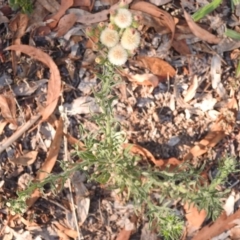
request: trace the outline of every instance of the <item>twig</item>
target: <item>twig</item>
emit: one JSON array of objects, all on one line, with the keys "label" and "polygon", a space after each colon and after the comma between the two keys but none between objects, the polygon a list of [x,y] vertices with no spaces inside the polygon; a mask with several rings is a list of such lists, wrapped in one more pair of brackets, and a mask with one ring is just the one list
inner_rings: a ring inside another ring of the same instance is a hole
[{"label": "twig", "polygon": [[32,117],[32,118],[21,127],[10,137],[5,141],[4,139],[4,141],[0,143],[0,153],[1,153],[15,141],[20,137],[35,123],[41,118],[41,115],[39,114]]}]

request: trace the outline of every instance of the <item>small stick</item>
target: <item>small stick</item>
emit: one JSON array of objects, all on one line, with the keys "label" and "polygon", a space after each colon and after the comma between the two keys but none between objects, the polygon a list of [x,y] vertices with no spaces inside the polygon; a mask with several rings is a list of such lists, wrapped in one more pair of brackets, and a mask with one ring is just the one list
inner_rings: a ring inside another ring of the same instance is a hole
[{"label": "small stick", "polygon": [[34,116],[22,126],[15,132],[14,132],[12,136],[7,139],[6,142],[4,139],[0,144],[0,153],[1,153],[15,141],[20,137],[34,124],[41,118],[41,115],[39,114]]}]

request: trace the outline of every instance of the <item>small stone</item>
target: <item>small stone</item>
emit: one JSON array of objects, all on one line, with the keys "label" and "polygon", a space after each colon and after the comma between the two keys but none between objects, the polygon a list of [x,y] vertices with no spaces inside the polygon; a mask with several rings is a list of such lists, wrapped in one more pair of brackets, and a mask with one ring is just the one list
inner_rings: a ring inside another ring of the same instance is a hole
[{"label": "small stone", "polygon": [[172,147],[179,143],[180,139],[178,136],[175,136],[173,137],[169,140],[167,144]]}]

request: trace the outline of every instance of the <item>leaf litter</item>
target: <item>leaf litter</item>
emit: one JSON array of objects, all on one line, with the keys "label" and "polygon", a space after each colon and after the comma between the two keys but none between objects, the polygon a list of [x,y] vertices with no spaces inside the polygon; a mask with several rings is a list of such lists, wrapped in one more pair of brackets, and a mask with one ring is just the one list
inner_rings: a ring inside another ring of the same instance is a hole
[{"label": "leaf litter", "polygon": [[[239,79],[234,76],[238,59],[231,59],[221,53],[225,52],[229,54],[239,47],[239,42],[222,36],[223,32],[217,24],[226,24],[229,28],[234,26],[234,17],[239,17],[233,13],[228,20],[227,15],[230,11],[230,6],[225,3],[220,4],[217,9],[202,18],[200,22],[194,22],[190,15],[198,10],[198,6],[189,1],[182,1],[183,8],[178,4],[174,5],[169,1],[128,1],[132,13],[139,17],[139,30],[142,34],[141,45],[135,57],[131,58],[121,72],[124,82],[121,87],[117,86],[112,93],[117,99],[113,106],[116,119],[120,120],[127,137],[123,146],[138,157],[147,160],[149,164],[160,171],[172,171],[185,161],[189,161],[195,166],[203,163],[207,166],[217,162],[222,157],[231,154],[239,161],[239,122],[238,113],[239,95]],[[92,130],[90,114],[103,112],[92,94],[98,87],[98,79],[91,85],[91,79],[95,79],[96,70],[94,60],[97,52],[91,47],[85,55],[88,40],[85,35],[86,28],[107,20],[109,13],[117,8],[118,1],[74,1],[35,1],[33,15],[28,15],[13,11],[13,15],[0,15],[0,19],[4,24],[4,28],[0,32],[0,39],[7,51],[0,53],[2,67],[0,67],[1,76],[5,76],[2,81],[0,98],[1,118],[1,159],[3,163],[2,169],[4,184],[1,188],[6,191],[3,200],[15,196],[9,189],[9,176],[23,177],[21,165],[29,168],[34,182],[41,182],[52,172],[60,172],[57,160],[62,157],[62,136],[67,136],[69,151],[73,153],[76,143],[80,149],[85,149],[79,129],[79,123],[87,129]],[[139,219],[141,226],[131,220],[132,213],[125,203],[120,203],[120,207],[115,207],[120,198],[109,196],[109,190],[105,186],[72,179],[74,190],[78,221],[85,239],[147,239],[142,227],[149,224],[146,218]],[[181,207],[176,204],[171,205],[186,219],[187,226],[185,239],[208,239],[216,237],[226,231],[229,237],[236,238],[239,214],[235,207],[233,194],[222,203],[223,212],[218,219],[206,219],[206,212],[187,202]],[[58,236],[64,238],[74,238],[78,236],[74,226],[70,199],[62,194],[56,182],[56,189],[61,198],[55,198],[49,194],[44,199],[44,194],[37,190],[29,197],[27,214],[31,215],[31,211],[42,208],[46,210],[37,214],[41,221],[36,221],[42,230],[45,226],[40,223],[47,223]],[[24,233],[16,232],[11,224],[5,230],[5,234],[10,240],[13,236],[21,238],[33,234],[34,230],[22,229]],[[63,133],[63,124],[58,111],[59,106],[66,108],[70,124],[67,133]],[[49,138],[42,132],[44,121],[56,128],[55,135]],[[238,179],[233,172],[228,181],[236,181],[230,189],[238,190]],[[4,154],[5,149],[16,154],[10,160]],[[9,38],[5,35],[8,29],[13,33]],[[24,64],[30,68],[24,76]],[[26,109],[31,109],[29,122]],[[106,201],[111,202],[110,207],[106,208]],[[17,127],[13,130],[8,124],[12,124]],[[33,59],[42,62],[35,65]],[[60,221],[51,221],[53,216]],[[73,66],[67,65],[69,58]],[[83,84],[89,85],[87,91]],[[41,7],[41,11],[36,11],[37,7]],[[8,53],[12,49],[12,58]],[[26,119],[19,118],[26,114]],[[89,63],[81,66],[81,62]],[[233,27],[237,32],[239,27]],[[48,83],[47,89],[43,86]],[[48,141],[52,142],[47,146]]]}]

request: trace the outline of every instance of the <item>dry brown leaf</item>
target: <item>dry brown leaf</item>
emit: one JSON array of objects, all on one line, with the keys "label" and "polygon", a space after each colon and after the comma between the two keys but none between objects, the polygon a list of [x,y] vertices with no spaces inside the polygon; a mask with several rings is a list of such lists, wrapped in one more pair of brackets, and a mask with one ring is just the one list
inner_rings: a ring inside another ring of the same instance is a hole
[{"label": "dry brown leaf", "polygon": [[4,7],[3,5],[0,9],[0,12],[3,13],[4,16],[9,17],[13,12],[10,6],[6,5]]},{"label": "dry brown leaf", "polygon": [[[43,164],[36,177],[35,181],[41,181],[47,177],[51,172],[56,162],[60,147],[62,141],[63,131],[63,121],[61,118],[59,121],[58,127],[56,131],[56,133],[50,147],[48,155]],[[40,190],[38,189],[36,189],[27,200],[26,203],[29,208],[34,204],[41,195]]]},{"label": "dry brown leaf", "polygon": [[55,13],[58,12],[58,11],[60,7],[59,3],[57,2],[59,1],[53,0],[37,0],[37,2],[41,4],[45,9],[51,13]]},{"label": "dry brown leaf", "polygon": [[207,239],[211,239],[214,237],[219,235],[225,231],[229,230],[230,229],[236,225],[237,224],[233,221],[240,218],[240,209],[233,214],[227,217],[225,210],[221,215],[214,223],[210,223],[210,224],[202,228],[193,238],[193,240],[200,240]]},{"label": "dry brown leaf", "polygon": [[0,95],[0,105],[1,113],[4,119],[9,123],[11,123],[17,126],[16,113],[16,103],[13,96],[11,95],[6,96],[4,95]]},{"label": "dry brown leaf", "polygon": [[207,42],[211,44],[218,44],[221,40],[221,39],[212,34],[206,30],[202,28],[196,23],[192,20],[191,16],[184,10],[184,15],[188,25],[191,30],[193,34],[202,40]]},{"label": "dry brown leaf", "polygon": [[61,91],[61,79],[59,71],[57,66],[49,55],[45,53],[41,50],[31,46],[25,45],[13,45],[5,49],[8,50],[20,51],[27,55],[40,61],[50,68],[51,75],[48,84],[48,88],[46,106],[41,112],[42,117],[42,121],[45,121],[52,113],[55,109],[57,105],[58,99],[60,95]]},{"label": "dry brown leaf", "polygon": [[158,17],[155,17],[147,13],[135,10],[130,10],[134,16],[138,16],[139,17],[139,21],[141,25],[144,25],[149,27],[153,27],[157,33],[164,34],[171,33],[171,31],[168,27],[167,29],[166,27]]},{"label": "dry brown leaf", "polygon": [[70,8],[73,4],[73,0],[61,0],[61,4],[59,9],[57,13],[53,15],[46,19],[53,19],[53,21],[52,22],[47,25],[52,29],[56,27],[60,19],[65,13],[68,8]]},{"label": "dry brown leaf", "polygon": [[151,74],[145,73],[147,74],[141,74],[129,75],[131,74],[124,75],[130,80],[128,81],[134,82],[140,85],[149,86],[157,87],[159,83],[159,79],[156,75],[149,73]]},{"label": "dry brown leaf", "polygon": [[223,109],[221,114],[213,125],[205,137],[196,145],[190,149],[189,153],[188,153],[184,156],[183,160],[190,160],[194,157],[198,157],[207,152],[209,148],[213,148],[220,141],[230,132],[231,132],[234,126],[235,120],[236,122],[236,117],[237,103],[235,98],[233,98],[229,103],[227,109]]},{"label": "dry brown leaf", "polygon": [[25,151],[22,156],[17,157],[9,160],[15,163],[15,164],[19,164],[25,166],[29,166],[34,163],[38,154],[38,152],[36,151]]},{"label": "dry brown leaf", "polygon": [[[11,21],[9,24],[9,28],[13,35],[13,39],[12,43],[13,45],[17,44],[21,44],[21,39],[24,34],[25,34],[29,19],[27,15],[26,14],[18,13]],[[20,52],[18,51],[11,53],[12,57],[12,62],[13,74],[16,75],[17,63],[17,56],[20,56]]]},{"label": "dry brown leaf", "polygon": [[164,168],[168,166],[172,166],[173,167],[177,166],[181,163],[178,159],[174,158],[170,158],[166,160],[160,159],[155,159],[155,157],[146,149],[138,145],[134,144],[125,144],[127,143],[123,144],[123,147],[128,149],[128,147],[130,151],[135,154],[138,154],[145,157],[146,158],[152,161],[156,166]]},{"label": "dry brown leaf", "polygon": [[138,56],[137,59],[138,60],[142,63],[142,65],[160,78],[160,80],[165,80],[169,77],[173,77],[176,73],[175,69],[168,63],[161,59],[156,57]]},{"label": "dry brown leaf", "polygon": [[72,229],[67,228],[58,222],[54,221],[53,224],[62,232],[68,236],[75,239],[79,236],[78,235],[77,231],[76,231]]},{"label": "dry brown leaf", "polygon": [[195,205],[194,207],[194,204],[189,205],[187,202],[185,205],[184,203],[185,216],[187,220],[188,224],[187,223],[188,235],[190,235],[191,236],[193,232],[194,232],[200,228],[205,219],[207,215],[206,211],[204,210],[199,211]]},{"label": "dry brown leaf", "polygon": [[43,1],[39,0],[34,3],[34,7],[33,11],[30,16],[29,23],[30,29],[31,27],[31,26],[39,24],[41,22],[43,22],[43,20],[49,13],[44,7],[41,3]]},{"label": "dry brown leaf", "polygon": [[135,10],[141,11],[149,14],[160,19],[163,25],[170,29],[172,34],[171,40],[169,46],[170,47],[171,47],[171,43],[174,37],[175,31],[175,23],[173,18],[170,14],[163,10],[150,3],[142,1],[138,1],[130,5],[130,9]]},{"label": "dry brown leaf", "polygon": [[13,18],[9,24],[9,27],[11,31],[14,35],[13,38],[15,43],[16,39],[18,43],[19,45],[20,39],[25,33],[28,25],[28,21],[29,21],[28,15],[20,13]]},{"label": "dry brown leaf", "polygon": [[59,21],[58,25],[56,29],[57,32],[56,37],[60,37],[67,33],[73,26],[77,20],[77,18],[75,14],[74,13],[70,13],[68,14],[63,16]]},{"label": "dry brown leaf", "polygon": [[184,97],[184,102],[188,102],[189,101],[195,96],[196,92],[197,89],[199,84],[198,83],[198,79],[197,75],[194,75],[192,78],[190,85],[190,86],[187,91]]},{"label": "dry brown leaf", "polygon": [[240,229],[238,224],[237,226],[233,228],[230,230],[230,234],[231,240],[239,240],[240,238]]},{"label": "dry brown leaf", "polygon": [[5,119],[4,121],[1,121],[0,124],[0,133],[1,135],[5,127],[8,123]]},{"label": "dry brown leaf", "polygon": [[129,240],[132,232],[132,230],[130,230],[122,229],[119,233],[116,239],[117,240]]},{"label": "dry brown leaf", "polygon": [[76,6],[78,7],[82,7],[86,8],[90,11],[92,11],[93,5],[94,7],[95,0],[74,0],[73,6],[76,7]]},{"label": "dry brown leaf", "polygon": [[185,55],[190,55],[191,53],[190,49],[186,42],[186,39],[176,40],[175,38],[172,43],[172,47],[179,53],[181,54],[179,55],[187,56]]}]

